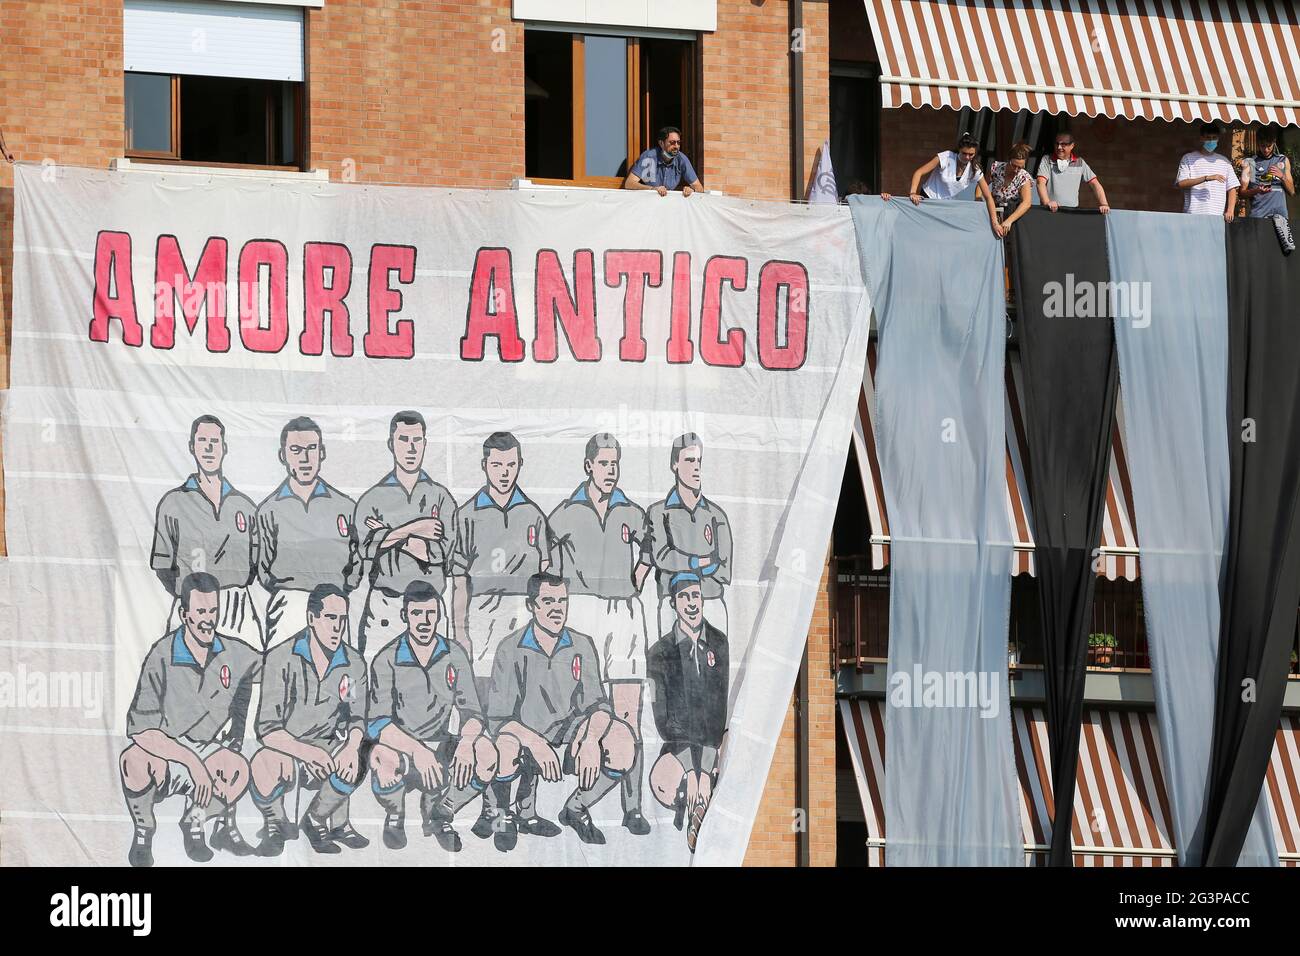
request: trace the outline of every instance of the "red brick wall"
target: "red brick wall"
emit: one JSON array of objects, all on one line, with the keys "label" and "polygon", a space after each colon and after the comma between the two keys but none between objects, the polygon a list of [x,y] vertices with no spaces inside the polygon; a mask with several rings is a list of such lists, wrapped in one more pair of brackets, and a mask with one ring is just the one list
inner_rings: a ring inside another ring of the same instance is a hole
[{"label": "red brick wall", "polygon": [[[784,0],[718,0],[717,31],[703,37],[703,126],[706,159],[705,184],[745,198],[781,200],[790,199],[789,9]],[[829,9],[826,3],[803,3],[804,34],[805,142],[804,183],[810,178],[817,148],[829,134]]]},{"label": "red brick wall", "polygon": [[[835,866],[836,854],[835,682],[829,667],[831,652],[828,582],[829,568],[823,572],[809,633],[809,807],[804,817],[811,843],[810,861],[813,866]],[[789,866],[798,864],[798,842],[794,828],[797,803],[797,730],[793,696],[778,741],[745,859],[746,866]]]},{"label": "red brick wall", "polygon": [[307,29],[310,113],[309,166],[329,169],[332,179],[344,179],[349,168],[357,181],[477,187],[506,187],[514,177],[524,175],[523,27],[510,19],[510,0],[329,0],[322,8],[309,11]]},{"label": "red brick wall", "polygon": [[829,0],[829,27],[831,32],[830,53],[832,59],[855,62],[878,62],[865,4],[860,0]]},{"label": "red brick wall", "polygon": [[814,173],[817,151],[829,137],[831,24],[829,4],[805,2],[803,6],[804,36],[805,41],[803,90],[804,94],[804,153],[803,174],[805,191]]}]

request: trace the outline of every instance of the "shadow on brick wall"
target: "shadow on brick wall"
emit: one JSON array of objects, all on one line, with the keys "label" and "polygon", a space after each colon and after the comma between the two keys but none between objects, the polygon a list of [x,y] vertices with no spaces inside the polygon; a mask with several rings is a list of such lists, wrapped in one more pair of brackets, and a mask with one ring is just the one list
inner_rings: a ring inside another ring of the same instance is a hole
[{"label": "shadow on brick wall", "polygon": [[9,357],[11,353],[12,333],[10,319],[12,312],[13,225],[14,207],[14,187],[0,187],[0,327],[3,331],[3,344],[0,348],[0,388],[7,388],[9,381]]}]

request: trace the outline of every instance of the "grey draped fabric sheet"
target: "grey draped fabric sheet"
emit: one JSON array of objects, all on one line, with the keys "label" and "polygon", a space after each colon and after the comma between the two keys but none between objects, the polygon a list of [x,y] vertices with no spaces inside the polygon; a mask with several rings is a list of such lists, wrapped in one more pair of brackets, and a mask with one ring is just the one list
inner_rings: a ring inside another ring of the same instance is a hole
[{"label": "grey draped fabric sheet", "polygon": [[891,597],[884,795],[888,866],[953,865],[1024,865],[1007,687],[1007,642],[1012,544],[1005,504],[1005,311],[1002,245],[991,233],[984,207],[973,203],[928,201],[917,207],[906,201],[854,196],[849,200],[879,329],[879,361],[876,377],[879,455],[891,529]]},{"label": "grey draped fabric sheet", "polygon": [[1072,866],[1071,838],[1087,659],[1087,634],[1092,621],[1095,586],[1094,551],[1099,544],[1106,493],[1117,380],[1114,334],[1107,311],[1060,302],[1068,289],[1098,288],[1109,281],[1105,224],[1100,213],[1056,213],[1034,208],[1014,228],[1011,238],[1016,291],[1020,357],[1024,380],[1029,494],[1032,510],[1044,652],[1044,686],[1054,805],[1049,863],[1054,866]]},{"label": "grey draped fabric sheet", "polygon": [[[1300,255],[1283,255],[1270,220],[1249,219],[1236,222],[1228,231],[1230,401],[1227,422],[1231,467],[1231,500],[1223,592],[1211,775],[1207,799],[1206,865],[1230,865],[1240,855],[1259,789],[1264,782],[1282,709],[1300,599],[1300,371]],[[1252,693],[1243,693],[1249,680]]]},{"label": "grey draped fabric sheet", "polygon": [[[1228,525],[1229,492],[1228,401],[1228,299],[1224,222],[1218,217],[1113,210],[1106,218],[1111,281],[1123,293],[1112,300],[1113,310],[1138,537],[1142,547],[1141,580],[1160,734],[1180,865],[1200,865],[1205,855],[1205,799],[1210,761],[1220,613],[1219,585]],[[1239,862],[1245,865],[1276,865],[1277,856],[1264,797],[1257,790],[1252,821]]]}]

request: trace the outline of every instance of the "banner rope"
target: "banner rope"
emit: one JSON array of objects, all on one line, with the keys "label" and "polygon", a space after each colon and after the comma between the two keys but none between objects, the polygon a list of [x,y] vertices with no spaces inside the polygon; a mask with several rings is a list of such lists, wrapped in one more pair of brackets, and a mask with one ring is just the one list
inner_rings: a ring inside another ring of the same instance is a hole
[{"label": "banner rope", "polygon": [[[10,164],[35,167],[51,166],[111,174],[145,174],[159,176],[207,177],[208,185],[218,179],[259,183],[271,186],[342,186],[366,188],[374,186],[460,191],[506,192],[529,193],[534,192],[557,193],[574,190],[600,194],[628,192],[619,188],[587,187],[579,185],[556,185],[454,186],[443,184],[383,181],[376,180],[355,181],[309,178],[291,170],[293,178],[282,178],[274,175],[260,176],[258,169],[242,169],[237,173],[227,173],[215,168],[206,168],[200,165],[179,165],[173,170],[158,164],[149,165],[145,168],[138,167],[115,169],[84,164],[26,160],[16,161],[6,152],[5,157]],[[751,205],[797,207],[809,209],[845,207],[845,203],[811,202],[805,199],[797,200],[749,198],[726,192],[705,191],[702,195],[742,201]],[[267,174],[284,173],[284,170],[265,170]],[[303,175],[313,170],[303,170]]]}]

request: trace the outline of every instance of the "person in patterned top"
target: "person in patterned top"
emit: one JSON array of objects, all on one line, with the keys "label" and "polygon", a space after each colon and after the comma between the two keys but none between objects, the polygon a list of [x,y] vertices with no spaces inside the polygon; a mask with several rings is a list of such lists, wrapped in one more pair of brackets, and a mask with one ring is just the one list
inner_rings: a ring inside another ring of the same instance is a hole
[{"label": "person in patterned top", "polygon": [[1012,145],[1007,162],[993,162],[990,168],[989,185],[993,195],[995,205],[999,208],[1004,229],[1009,231],[1014,222],[1030,209],[1033,180],[1026,168],[1031,149],[1027,142],[1020,141]]}]

